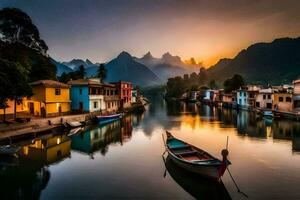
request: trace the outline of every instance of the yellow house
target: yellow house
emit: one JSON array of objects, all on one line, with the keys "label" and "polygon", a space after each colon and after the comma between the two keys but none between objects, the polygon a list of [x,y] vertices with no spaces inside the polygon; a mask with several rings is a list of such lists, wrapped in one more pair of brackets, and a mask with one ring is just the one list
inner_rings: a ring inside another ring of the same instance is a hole
[{"label": "yellow house", "polygon": [[[16,102],[13,100],[7,100],[6,104],[7,104],[8,107],[5,110],[5,118],[8,119],[12,119],[15,111],[15,105],[16,107],[16,111],[17,117],[21,116],[26,115],[27,111],[28,113],[27,99],[26,97],[22,98],[22,101],[14,103]],[[0,120],[3,120],[4,110],[5,109],[0,109]]]},{"label": "yellow house", "polygon": [[32,88],[33,92],[33,96],[27,100],[28,107],[30,114],[37,116],[47,117],[58,116],[66,114],[69,114],[70,110],[71,101],[70,100],[70,86],[56,81],[50,80],[40,80],[30,84]]}]

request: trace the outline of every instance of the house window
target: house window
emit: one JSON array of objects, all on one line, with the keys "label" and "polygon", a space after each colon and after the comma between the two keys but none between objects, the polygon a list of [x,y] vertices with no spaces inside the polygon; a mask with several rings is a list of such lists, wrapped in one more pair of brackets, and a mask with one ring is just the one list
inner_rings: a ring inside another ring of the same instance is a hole
[{"label": "house window", "polygon": [[94,102],[94,108],[97,108],[98,106],[98,102]]},{"label": "house window", "polygon": [[271,95],[269,93],[268,95],[268,99],[271,99]]},{"label": "house window", "polygon": [[82,95],[82,89],[80,89],[79,92],[80,95]]},{"label": "house window", "polygon": [[92,88],[92,95],[95,95],[96,93],[96,88]]},{"label": "house window", "polygon": [[263,99],[266,99],[266,95],[263,95]]},{"label": "house window", "polygon": [[290,97],[286,97],[286,102],[292,102],[292,98]]},{"label": "house window", "polygon": [[260,102],[256,102],[256,107],[260,108],[258,107],[260,107]]},{"label": "house window", "polygon": [[111,89],[110,94],[113,95],[113,90],[112,91]]},{"label": "house window", "polygon": [[61,90],[58,88],[56,88],[55,91],[55,95],[60,95],[61,94]]},{"label": "house window", "polygon": [[279,97],[279,102],[283,102],[283,97]]},{"label": "house window", "polygon": [[108,103],[108,108],[110,108],[110,103]]}]

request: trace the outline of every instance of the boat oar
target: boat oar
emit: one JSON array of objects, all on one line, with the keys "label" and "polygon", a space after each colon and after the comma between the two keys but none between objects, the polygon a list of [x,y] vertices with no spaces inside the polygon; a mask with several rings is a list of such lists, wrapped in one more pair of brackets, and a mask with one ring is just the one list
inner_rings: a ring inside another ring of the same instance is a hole
[{"label": "boat oar", "polygon": [[[226,167],[227,170],[234,184],[237,189],[238,193],[240,193],[246,197],[248,198],[248,195],[241,191],[236,182],[230,171],[228,167]],[[227,153],[228,151],[228,146],[229,140],[229,136],[227,136],[226,147]]]}]

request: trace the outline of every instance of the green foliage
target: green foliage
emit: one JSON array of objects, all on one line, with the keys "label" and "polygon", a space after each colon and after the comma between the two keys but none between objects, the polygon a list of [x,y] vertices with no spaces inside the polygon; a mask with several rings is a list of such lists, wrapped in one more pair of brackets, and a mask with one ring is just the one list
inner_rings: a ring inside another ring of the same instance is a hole
[{"label": "green foliage", "polygon": [[52,64],[49,58],[43,55],[37,51],[26,46],[20,43],[8,43],[0,42],[0,58],[8,60],[13,62],[17,62],[21,64],[27,71],[28,69],[30,79],[28,80],[31,82],[38,80],[45,79],[56,79],[56,66]]},{"label": "green foliage", "polygon": [[[177,77],[168,79],[167,84],[166,90],[167,90],[166,96],[169,97],[180,97],[184,92],[189,91],[195,90],[199,90],[200,87],[206,85],[208,82],[208,77],[207,72],[205,68],[201,68],[199,74],[198,74],[194,72],[189,75],[188,74],[184,74],[183,77]],[[212,85],[215,87],[217,87],[216,83]]]},{"label": "green foliage", "polygon": [[[0,58],[0,94],[1,94],[0,99],[0,106],[3,110],[7,107],[6,103],[8,99],[19,101],[22,97],[27,96],[31,96],[32,94],[32,90],[28,83],[28,76],[29,72],[22,66],[18,63],[13,62],[3,59]],[[5,122],[5,117],[4,120]]]},{"label": "green foliage", "polygon": [[5,8],[1,10],[0,11],[0,22],[1,20],[0,27],[1,33],[4,35],[5,39],[15,43],[16,42],[21,43],[44,53],[46,53],[48,49],[48,48],[46,44],[40,37],[40,35],[38,29],[32,22],[31,18],[25,13],[21,10],[16,8]]},{"label": "green foliage", "polygon": [[208,85],[210,89],[216,89],[217,88],[217,84],[215,80],[214,79],[210,81]]},{"label": "green foliage", "polygon": [[225,92],[231,92],[231,91],[239,89],[239,88],[245,84],[244,79],[241,75],[236,74],[230,79],[225,80],[223,84]]},{"label": "green foliage", "polygon": [[107,76],[107,69],[105,68],[105,64],[101,63],[99,66],[98,71],[98,76],[101,80],[102,83],[103,81]]},{"label": "green foliage", "polygon": [[83,79],[84,78],[86,73],[85,70],[84,66],[82,65],[80,65],[78,70],[77,73],[78,77],[81,79]]},{"label": "green foliage", "polygon": [[83,79],[85,74],[85,69],[83,65],[81,65],[78,69],[77,71],[68,73],[63,72],[59,78],[58,76],[58,80],[61,82],[66,83],[71,80]]}]

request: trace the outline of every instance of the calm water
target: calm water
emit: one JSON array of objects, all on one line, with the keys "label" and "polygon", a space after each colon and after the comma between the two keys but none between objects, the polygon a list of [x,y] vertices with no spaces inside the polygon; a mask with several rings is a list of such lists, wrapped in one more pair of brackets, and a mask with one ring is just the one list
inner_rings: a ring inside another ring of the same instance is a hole
[{"label": "calm water", "polygon": [[247,199],[237,192],[226,171],[223,180],[224,186],[212,183],[200,177],[194,176],[175,166],[169,159],[163,160],[161,155],[164,151],[162,135],[165,129],[172,131],[175,136],[203,149],[220,158],[220,151],[225,145],[227,136],[229,136],[229,158],[233,164],[230,167],[231,171],[243,192],[247,194],[250,199],[300,199],[300,147],[300,122],[296,122],[285,120],[270,121],[257,118],[254,114],[242,111],[238,113],[230,110],[225,110],[204,106],[198,107],[194,104],[172,103],[166,103],[158,97],[151,97],[152,104],[143,115],[131,115],[124,118],[119,122],[115,122],[103,127],[92,127],[83,133],[71,136],[49,134],[32,141],[23,141],[21,150],[18,158],[0,158],[0,199],[17,199],[21,197],[28,199],[168,199],[228,199],[226,189],[232,199]]}]

